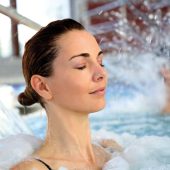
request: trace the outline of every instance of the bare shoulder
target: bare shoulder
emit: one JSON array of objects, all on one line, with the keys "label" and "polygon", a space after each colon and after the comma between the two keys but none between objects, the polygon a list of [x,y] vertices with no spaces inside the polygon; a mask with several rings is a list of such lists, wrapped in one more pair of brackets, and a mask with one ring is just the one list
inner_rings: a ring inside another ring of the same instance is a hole
[{"label": "bare shoulder", "polygon": [[22,162],[12,167],[10,170],[47,170],[47,167],[46,167],[41,163],[40,162],[33,159],[29,159],[29,160],[22,161]]}]

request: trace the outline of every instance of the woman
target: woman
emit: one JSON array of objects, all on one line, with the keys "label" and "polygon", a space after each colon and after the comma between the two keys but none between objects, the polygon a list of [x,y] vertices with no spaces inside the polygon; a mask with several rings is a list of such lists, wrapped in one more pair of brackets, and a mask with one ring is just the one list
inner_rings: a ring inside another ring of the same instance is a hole
[{"label": "woman", "polygon": [[[88,117],[89,113],[98,111],[104,108],[105,104],[105,92],[107,80],[107,75],[102,62],[103,58],[103,54],[94,37],[79,23],[71,19],[65,19],[63,20],[55,21],[49,24],[38,32],[26,43],[25,50],[23,57],[23,71],[27,86],[25,92],[19,95],[18,99],[21,104],[26,106],[38,102],[45,108],[48,119],[48,125],[47,134],[43,145],[29,158],[12,168],[12,170],[38,170],[57,169],[62,166],[69,169],[86,170],[101,169],[105,162],[110,159],[110,155],[106,152],[100,146],[92,145],[91,141],[89,123]],[[114,145],[114,142],[110,141],[107,143],[103,142],[103,145]]]}]

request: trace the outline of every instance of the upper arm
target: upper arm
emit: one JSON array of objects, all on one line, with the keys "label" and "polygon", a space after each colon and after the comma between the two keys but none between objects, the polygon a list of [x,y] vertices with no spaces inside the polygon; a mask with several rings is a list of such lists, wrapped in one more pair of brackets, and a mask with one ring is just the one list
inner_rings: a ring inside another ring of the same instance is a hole
[{"label": "upper arm", "polygon": [[27,160],[25,161],[24,161],[12,167],[10,170],[47,170],[47,167],[46,167],[38,161],[34,160]]}]

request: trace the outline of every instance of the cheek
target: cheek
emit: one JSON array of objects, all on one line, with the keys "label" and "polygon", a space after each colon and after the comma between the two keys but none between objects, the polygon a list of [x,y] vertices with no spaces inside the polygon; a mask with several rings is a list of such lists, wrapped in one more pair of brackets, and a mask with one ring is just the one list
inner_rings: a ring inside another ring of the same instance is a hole
[{"label": "cheek", "polygon": [[51,87],[53,95],[54,95],[57,100],[71,100],[79,97],[82,96],[86,95],[88,92],[88,90],[89,86],[87,81],[84,80],[86,79],[80,79],[80,77],[76,77],[71,75],[63,75],[63,76],[57,79],[56,80],[52,85]]},{"label": "cheek", "polygon": [[64,75],[61,77],[57,79],[57,78],[50,84],[53,97],[53,102],[57,105],[61,107],[76,111],[77,112],[85,112],[89,113],[91,112],[95,112],[102,109],[105,105],[105,99],[102,97],[96,97],[89,95],[92,85],[91,84],[90,77],[86,76],[78,76],[75,74],[72,74],[68,75]]}]

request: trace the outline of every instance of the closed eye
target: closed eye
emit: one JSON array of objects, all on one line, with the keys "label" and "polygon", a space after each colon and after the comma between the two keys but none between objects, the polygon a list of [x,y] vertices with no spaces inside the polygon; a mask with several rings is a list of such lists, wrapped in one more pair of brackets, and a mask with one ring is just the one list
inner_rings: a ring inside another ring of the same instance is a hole
[{"label": "closed eye", "polygon": [[98,62],[102,68],[103,66],[104,68],[103,60],[103,56],[104,58],[103,53],[104,52],[100,51],[97,57]]},{"label": "closed eye", "polygon": [[101,67],[104,67],[103,60],[102,62],[103,58],[102,60],[103,57],[101,57],[98,59],[98,63],[99,63]]},{"label": "closed eye", "polygon": [[86,66],[80,66],[82,67],[78,67],[75,69],[82,70],[86,68]]}]

